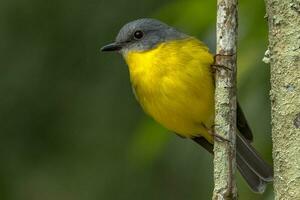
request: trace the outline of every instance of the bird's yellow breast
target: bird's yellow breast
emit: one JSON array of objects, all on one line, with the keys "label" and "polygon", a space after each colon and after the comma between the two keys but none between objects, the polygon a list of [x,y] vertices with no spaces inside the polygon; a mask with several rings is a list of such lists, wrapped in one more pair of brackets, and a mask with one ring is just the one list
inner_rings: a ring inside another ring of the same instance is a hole
[{"label": "bird's yellow breast", "polygon": [[159,45],[154,49],[142,52],[129,52],[124,55],[126,61],[129,67],[131,82],[137,98],[144,110],[156,120],[167,128],[185,137],[191,137],[201,135],[210,141],[212,138],[203,127],[210,127],[213,125],[214,113],[214,88],[213,77],[211,71],[211,65],[213,62],[213,57],[209,52],[207,47],[197,39],[193,38],[165,42]]}]

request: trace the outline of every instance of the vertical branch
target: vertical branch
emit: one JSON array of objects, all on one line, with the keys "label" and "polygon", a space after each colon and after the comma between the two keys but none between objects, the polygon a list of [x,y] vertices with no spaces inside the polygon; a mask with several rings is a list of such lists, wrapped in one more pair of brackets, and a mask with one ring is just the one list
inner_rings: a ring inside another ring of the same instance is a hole
[{"label": "vertical branch", "polygon": [[235,146],[236,124],[236,107],[237,103],[236,96],[236,55],[237,33],[237,0],[217,0],[217,45],[216,66],[225,66],[230,69],[219,68],[221,69],[216,70],[215,113],[215,133],[228,140],[231,142],[215,140],[214,147],[214,183],[215,181],[214,189],[213,200],[221,200],[237,199],[237,191],[234,176],[236,168],[235,165]]},{"label": "vertical branch", "polygon": [[264,61],[269,61],[271,69],[271,88],[272,126],[273,152],[274,166],[274,191],[276,200],[289,200],[300,199],[300,33],[300,0],[266,0],[266,4],[268,17],[269,33],[269,58],[265,58]]}]

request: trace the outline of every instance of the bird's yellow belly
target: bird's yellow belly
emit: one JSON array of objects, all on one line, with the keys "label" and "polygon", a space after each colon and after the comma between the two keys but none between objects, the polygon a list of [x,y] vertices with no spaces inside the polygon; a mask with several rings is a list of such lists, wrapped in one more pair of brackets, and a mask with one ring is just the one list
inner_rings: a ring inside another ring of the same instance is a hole
[{"label": "bird's yellow belly", "polygon": [[211,138],[207,134],[205,127],[211,127],[213,123],[214,110],[213,105],[213,94],[203,93],[207,89],[203,88],[201,92],[201,86],[192,85],[182,82],[177,75],[177,79],[166,77],[159,81],[151,91],[151,94],[145,94],[145,92],[137,90],[136,93],[138,99],[141,105],[147,113],[151,115],[154,119],[169,129],[185,137],[192,137],[202,135]]},{"label": "bird's yellow belly", "polygon": [[[157,121],[170,130],[184,137],[189,137],[202,136],[211,142],[212,138],[206,128],[213,126],[214,114],[214,89],[212,75],[210,69],[210,64],[212,58],[206,53],[203,57],[207,56],[207,62],[202,62],[196,59],[183,60],[176,54],[173,58],[171,52],[163,58],[156,56],[161,47],[149,52],[137,53],[131,53],[125,58],[129,66],[131,81],[137,98],[143,109]],[[182,66],[183,62],[187,65]],[[164,49],[164,53],[168,49]]]}]

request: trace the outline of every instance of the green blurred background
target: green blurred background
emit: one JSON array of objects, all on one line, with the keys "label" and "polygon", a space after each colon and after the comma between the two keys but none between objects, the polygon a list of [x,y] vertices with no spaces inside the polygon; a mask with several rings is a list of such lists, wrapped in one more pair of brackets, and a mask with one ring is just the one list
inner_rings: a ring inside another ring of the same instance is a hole
[{"label": "green blurred background", "polygon": [[[155,123],[143,113],[132,95],[127,68],[119,54],[103,54],[98,51],[101,46],[113,40],[121,26],[128,21],[143,17],[155,17],[185,32],[202,39],[215,52],[215,27],[216,1],[204,0],[144,0],[113,0],[109,1],[99,0],[1,0],[0,5],[0,77],[1,98],[0,103],[0,200],[125,200],[130,199],[157,200],[191,200],[210,199],[213,188],[212,157],[193,142],[179,138]],[[240,0],[239,9],[238,85],[239,99],[254,132],[255,140],[254,144],[266,159],[271,163],[270,112],[268,96],[269,86],[269,67],[261,61],[267,45],[267,32],[263,0],[255,1]],[[238,184],[240,199],[244,200],[263,199],[273,199],[271,184],[263,195],[252,194],[238,174]]]}]

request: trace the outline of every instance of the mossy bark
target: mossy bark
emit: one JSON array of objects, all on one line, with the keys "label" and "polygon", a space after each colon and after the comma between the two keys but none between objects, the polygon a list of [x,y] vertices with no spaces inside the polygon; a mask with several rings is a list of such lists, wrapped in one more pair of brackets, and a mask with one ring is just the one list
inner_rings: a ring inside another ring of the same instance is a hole
[{"label": "mossy bark", "polygon": [[266,0],[266,4],[269,29],[269,47],[267,57],[263,60],[270,63],[271,71],[271,91],[270,91],[272,111],[272,129],[273,149],[274,171],[274,191],[276,200],[291,200],[300,199],[300,0]]},{"label": "mossy bark", "polygon": [[[216,68],[217,68],[216,72],[215,111],[216,115],[215,120],[215,133],[224,138],[230,141],[219,141],[216,137],[214,144],[214,187],[213,200],[222,200],[237,199],[237,193],[234,175],[236,170],[235,163],[235,146],[236,124],[236,108],[237,104],[236,95],[236,55],[237,33],[237,0],[218,0],[217,5],[217,43]],[[220,66],[227,66],[225,68]]]}]

